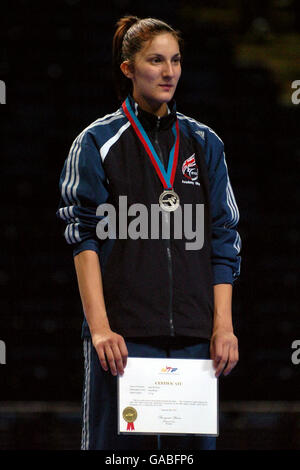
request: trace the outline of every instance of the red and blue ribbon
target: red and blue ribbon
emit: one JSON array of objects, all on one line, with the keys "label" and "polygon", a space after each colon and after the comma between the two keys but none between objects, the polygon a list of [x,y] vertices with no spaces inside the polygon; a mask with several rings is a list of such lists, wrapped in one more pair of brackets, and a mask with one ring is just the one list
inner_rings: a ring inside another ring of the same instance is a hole
[{"label": "red and blue ribbon", "polygon": [[172,127],[172,131],[175,137],[175,141],[170,152],[167,171],[165,169],[148,136],[137,117],[133,111],[128,98],[122,103],[123,111],[129,120],[133,128],[144,147],[163,185],[164,189],[172,189],[175,177],[178,159],[179,147],[179,131],[178,118]]}]

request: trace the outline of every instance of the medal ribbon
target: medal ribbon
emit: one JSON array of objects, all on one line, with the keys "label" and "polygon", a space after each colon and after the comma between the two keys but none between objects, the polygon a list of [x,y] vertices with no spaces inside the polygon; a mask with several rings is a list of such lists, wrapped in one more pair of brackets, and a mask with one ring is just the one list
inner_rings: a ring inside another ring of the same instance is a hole
[{"label": "medal ribbon", "polygon": [[127,431],[130,430],[134,430],[134,423],[132,422],[128,422],[127,427]]},{"label": "medal ribbon", "polygon": [[179,147],[179,131],[178,118],[172,127],[172,131],[175,137],[175,142],[170,152],[167,173],[160,159],[152,145],[150,140],[137,117],[133,111],[129,101],[129,97],[121,104],[124,112],[131,124],[138,137],[142,143],[163,185],[164,189],[172,189],[174,181],[177,166]]}]

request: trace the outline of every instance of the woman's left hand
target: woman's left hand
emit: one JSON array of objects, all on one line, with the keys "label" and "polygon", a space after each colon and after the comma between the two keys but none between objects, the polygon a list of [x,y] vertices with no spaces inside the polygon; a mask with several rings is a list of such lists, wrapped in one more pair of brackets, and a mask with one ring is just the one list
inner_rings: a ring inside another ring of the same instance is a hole
[{"label": "woman's left hand", "polygon": [[225,376],[229,374],[236,365],[239,359],[238,346],[238,342],[237,338],[234,334],[233,331],[220,328],[213,331],[210,343],[210,356],[213,361],[213,365],[216,370],[215,375],[217,377],[221,376],[222,371]]}]

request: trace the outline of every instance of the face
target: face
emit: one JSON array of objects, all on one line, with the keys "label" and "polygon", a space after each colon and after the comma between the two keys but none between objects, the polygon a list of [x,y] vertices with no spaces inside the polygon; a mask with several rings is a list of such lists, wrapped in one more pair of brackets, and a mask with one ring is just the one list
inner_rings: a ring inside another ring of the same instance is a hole
[{"label": "face", "polygon": [[166,103],[171,100],[175,92],[181,73],[180,53],[178,43],[175,37],[169,33],[156,35],[153,39],[146,42],[141,50],[135,55],[133,66],[126,61],[120,66],[124,74],[133,81],[133,96],[136,102],[145,110],[160,115],[166,114]]}]

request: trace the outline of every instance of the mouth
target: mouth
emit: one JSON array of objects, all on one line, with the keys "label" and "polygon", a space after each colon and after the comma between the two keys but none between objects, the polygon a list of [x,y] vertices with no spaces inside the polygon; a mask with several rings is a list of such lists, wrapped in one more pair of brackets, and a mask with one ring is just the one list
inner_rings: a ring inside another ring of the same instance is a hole
[{"label": "mouth", "polygon": [[174,87],[172,86],[174,85],[166,84],[160,84],[159,86],[167,90],[168,90]]}]

